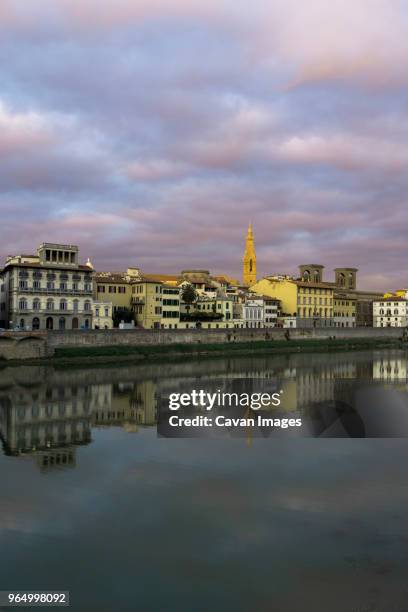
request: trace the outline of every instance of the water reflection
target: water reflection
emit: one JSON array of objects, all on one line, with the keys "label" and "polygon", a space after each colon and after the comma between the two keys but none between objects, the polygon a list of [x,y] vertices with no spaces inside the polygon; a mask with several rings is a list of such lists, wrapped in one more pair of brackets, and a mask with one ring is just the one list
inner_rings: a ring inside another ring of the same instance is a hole
[{"label": "water reflection", "polygon": [[407,391],[407,355],[401,351],[312,355],[292,355],[226,359],[166,364],[129,365],[124,367],[74,370],[63,371],[45,367],[6,368],[0,371],[0,433],[5,454],[15,456],[31,456],[42,471],[76,466],[76,447],[92,443],[92,429],[119,427],[130,433],[137,433],[141,427],[153,426],[157,423],[158,400],[176,392],[180,393],[193,388],[228,388],[231,381],[239,379],[247,391],[262,391],[261,382],[269,381],[285,392],[284,412],[302,415],[308,418],[310,434],[315,436],[326,435],[332,427],[338,436],[365,437],[366,428],[361,416],[353,407],[351,397],[355,392],[355,385],[345,386],[345,381],[364,380],[368,382],[398,382],[398,390]]}]

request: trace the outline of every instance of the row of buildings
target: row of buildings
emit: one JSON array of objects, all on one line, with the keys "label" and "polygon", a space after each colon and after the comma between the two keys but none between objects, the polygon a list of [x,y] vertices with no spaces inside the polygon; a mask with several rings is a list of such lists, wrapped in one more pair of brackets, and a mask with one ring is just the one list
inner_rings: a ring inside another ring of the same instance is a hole
[{"label": "row of buildings", "polygon": [[43,243],[34,255],[16,255],[7,257],[0,275],[0,329],[38,330],[107,329],[114,327],[129,327],[179,329],[198,328],[215,329],[219,328],[326,327],[391,326],[405,327],[407,323],[407,309],[408,291],[402,289],[394,294],[357,289],[357,268],[335,268],[333,281],[324,280],[324,266],[320,264],[300,264],[298,277],[275,274],[258,279],[253,231],[249,225],[245,247],[242,282],[227,276],[211,275],[208,270],[185,270],[177,274],[147,274],[136,268],[129,268],[123,272],[110,272],[96,271],[89,259],[84,265],[79,262],[78,246]]}]

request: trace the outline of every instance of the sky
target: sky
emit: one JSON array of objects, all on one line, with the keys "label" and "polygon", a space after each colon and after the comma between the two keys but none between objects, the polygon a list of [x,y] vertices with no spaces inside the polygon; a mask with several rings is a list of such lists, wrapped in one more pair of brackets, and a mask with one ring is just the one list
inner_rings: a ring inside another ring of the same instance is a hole
[{"label": "sky", "polygon": [[408,196],[408,8],[401,0],[251,0],[78,0],[0,0],[0,259],[9,254],[34,252],[40,242],[78,243],[83,261],[90,257],[97,270],[117,271],[136,266],[146,273],[174,272],[196,267],[240,277],[247,224],[253,222],[259,276],[275,273],[295,274],[300,263],[320,263],[326,266],[324,280],[333,280],[333,267],[357,266],[359,287],[386,290],[408,287],[407,258]]}]

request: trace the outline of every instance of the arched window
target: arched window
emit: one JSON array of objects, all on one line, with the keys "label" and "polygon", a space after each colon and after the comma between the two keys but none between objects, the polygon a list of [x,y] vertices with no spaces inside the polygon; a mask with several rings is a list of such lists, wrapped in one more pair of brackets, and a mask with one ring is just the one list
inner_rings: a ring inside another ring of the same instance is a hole
[{"label": "arched window", "polygon": [[67,301],[65,299],[61,299],[60,302],[60,310],[62,311],[66,311],[67,309]]},{"label": "arched window", "polygon": [[85,301],[84,308],[85,311],[90,311],[91,309],[91,303],[89,301]]},{"label": "arched window", "polygon": [[33,309],[36,310],[40,310],[41,304],[40,300],[37,297],[33,302]]},{"label": "arched window", "polygon": [[24,298],[23,298],[19,300],[19,309],[22,310],[27,310],[27,300]]},{"label": "arched window", "polygon": [[79,303],[78,300],[74,300],[73,303],[73,308],[74,312],[78,312],[79,307]]},{"label": "arched window", "polygon": [[39,330],[40,328],[40,321],[38,317],[34,317],[32,323],[32,329],[35,330]]},{"label": "arched window", "polygon": [[48,299],[47,302],[47,310],[54,310],[54,300],[50,299]]}]

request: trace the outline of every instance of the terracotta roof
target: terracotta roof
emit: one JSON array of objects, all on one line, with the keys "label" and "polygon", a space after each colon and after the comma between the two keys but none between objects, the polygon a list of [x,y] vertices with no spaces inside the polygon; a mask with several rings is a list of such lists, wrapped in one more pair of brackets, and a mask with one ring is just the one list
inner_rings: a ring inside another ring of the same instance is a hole
[{"label": "terracotta roof", "polygon": [[143,278],[151,280],[156,281],[156,280],[165,282],[172,281],[177,281],[181,279],[180,275],[168,274],[143,274]]},{"label": "terracotta roof", "polygon": [[258,294],[254,295],[250,295],[246,297],[249,299],[263,299],[269,301],[274,301],[278,302],[281,301],[277,298],[269,296]]},{"label": "terracotta roof", "polygon": [[103,273],[100,272],[95,274],[94,278],[96,282],[102,283],[106,282],[107,283],[122,283],[122,284],[127,282],[127,280],[124,273]]},{"label": "terracotta roof", "polygon": [[131,284],[140,284],[144,283],[155,284],[164,284],[163,282],[159,280],[155,280],[151,278],[146,276],[142,276],[141,278],[134,278],[130,280]]},{"label": "terracotta roof", "polygon": [[334,283],[321,283],[309,282],[297,280],[296,280],[292,282],[299,286],[304,287],[320,288],[333,289],[334,285]]}]

